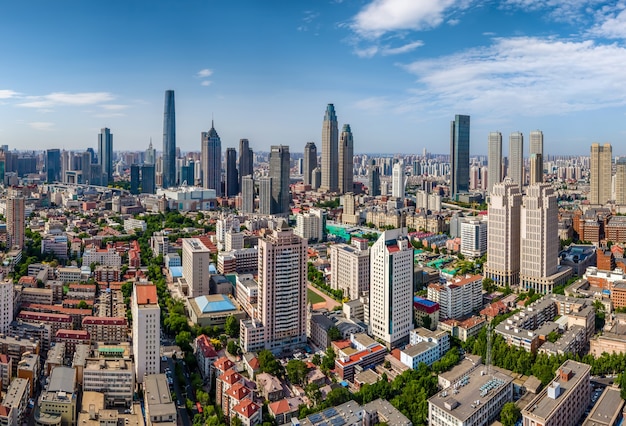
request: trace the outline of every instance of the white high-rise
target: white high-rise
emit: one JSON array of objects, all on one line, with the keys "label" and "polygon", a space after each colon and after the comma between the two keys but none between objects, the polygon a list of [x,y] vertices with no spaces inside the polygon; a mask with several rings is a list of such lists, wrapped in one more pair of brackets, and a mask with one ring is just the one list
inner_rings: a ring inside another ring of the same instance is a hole
[{"label": "white high-rise", "polygon": [[465,218],[461,223],[461,254],[472,259],[477,259],[487,252],[487,238],[488,226],[487,221],[476,217]]},{"label": "white high-rise", "polygon": [[487,187],[488,193],[491,193],[494,184],[500,183],[502,180],[502,134],[499,132],[490,132],[488,139],[488,168],[487,181],[488,183]]},{"label": "white high-rise", "polygon": [[405,192],[405,179],[403,162],[399,161],[393,165],[392,174],[392,196],[398,198],[404,198]]},{"label": "white high-rise", "polygon": [[509,143],[509,172],[508,176],[521,188],[524,184],[524,166],[523,161],[524,157],[523,142],[523,134],[520,132],[514,132],[510,134]]},{"label": "white high-rise", "polygon": [[7,333],[9,329],[9,326],[13,320],[14,312],[14,286],[12,280],[7,280],[0,282],[0,333]]},{"label": "white high-rise", "polygon": [[298,236],[305,239],[310,242],[320,242],[324,240],[325,236],[326,213],[323,209],[313,208],[307,212],[298,214],[296,217],[296,228],[294,233]]},{"label": "white high-rise", "polygon": [[503,183],[495,184],[490,195],[490,200],[488,208],[487,247],[487,261],[484,268],[485,277],[490,278],[499,286],[515,286],[519,285],[520,261],[520,226],[522,195],[519,186],[513,183],[508,178]]},{"label": "white high-rise", "polygon": [[343,291],[344,296],[352,300],[356,299],[364,292],[369,291],[370,277],[370,262],[369,249],[366,247],[360,249],[354,245],[342,244],[332,244],[330,248],[331,280],[331,288]]},{"label": "white high-rise", "polygon": [[135,363],[136,383],[143,383],[145,375],[160,374],[160,310],[156,286],[150,283],[134,283],[131,305],[131,309],[133,320],[132,328],[133,334],[133,351]]},{"label": "white high-rise", "polygon": [[187,283],[190,297],[196,297],[209,294],[209,281],[210,279],[209,266],[211,262],[211,252],[201,240],[197,238],[184,238],[182,248],[182,260],[183,276]]},{"label": "white high-rise", "polygon": [[391,348],[408,342],[409,333],[412,328],[413,270],[413,248],[402,229],[386,230],[370,249],[370,326],[373,337],[383,340],[387,346]]}]

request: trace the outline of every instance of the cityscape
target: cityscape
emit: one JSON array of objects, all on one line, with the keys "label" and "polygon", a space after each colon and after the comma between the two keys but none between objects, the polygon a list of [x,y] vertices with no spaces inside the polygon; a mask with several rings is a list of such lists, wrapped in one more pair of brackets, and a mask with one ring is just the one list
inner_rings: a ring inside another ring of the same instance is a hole
[{"label": "cityscape", "polygon": [[[0,426],[269,426],[273,425],[620,426],[626,415],[626,158],[623,148],[623,78],[612,71],[626,64],[626,9],[619,1],[600,6],[591,0],[563,4],[510,0],[500,2],[379,0],[261,6],[245,0],[216,4],[88,5],[72,1],[65,14],[40,1],[28,25],[23,4],[7,5],[0,36],[22,36],[6,53],[16,66],[0,70],[0,301]],[[48,66],[44,79],[21,50],[30,46]],[[90,33],[95,18],[110,24],[110,35]],[[90,69],[95,48],[99,60],[109,57],[108,69]],[[215,21],[210,37],[190,24]],[[157,59],[163,64],[148,71],[138,63]],[[254,35],[249,28],[255,17],[266,22]],[[444,46],[442,39],[459,39],[458,46]],[[343,62],[334,73],[324,67]],[[213,55],[206,63],[206,45]]]}]

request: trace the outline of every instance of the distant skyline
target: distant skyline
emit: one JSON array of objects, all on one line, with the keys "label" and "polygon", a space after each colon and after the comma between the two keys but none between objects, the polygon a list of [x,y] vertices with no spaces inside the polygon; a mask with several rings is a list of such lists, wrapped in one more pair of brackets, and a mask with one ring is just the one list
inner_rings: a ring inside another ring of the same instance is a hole
[{"label": "distant skyline", "polygon": [[615,156],[626,155],[626,78],[626,2],[620,1],[583,0],[396,0],[208,1],[95,2],[30,0],[23,2],[4,2],[0,19],[0,42],[3,65],[0,69],[0,144],[26,150],[97,148],[99,129],[108,128],[115,134],[114,151],[147,149],[151,137],[155,147],[162,147],[164,90],[175,89],[177,146],[183,151],[201,151],[201,132],[210,130],[212,117],[224,148],[237,147],[240,139],[247,138],[253,150],[269,152],[271,145],[289,145],[291,152],[302,152],[309,140],[321,147],[321,125],[327,103],[334,103],[339,125],[350,124],[354,138],[354,153],[394,153],[449,152],[449,123],[457,113],[472,116],[470,155],[486,155],[489,132],[500,131],[505,139],[516,130],[528,137],[537,128],[544,133],[544,155],[589,154],[592,142],[613,144]]}]

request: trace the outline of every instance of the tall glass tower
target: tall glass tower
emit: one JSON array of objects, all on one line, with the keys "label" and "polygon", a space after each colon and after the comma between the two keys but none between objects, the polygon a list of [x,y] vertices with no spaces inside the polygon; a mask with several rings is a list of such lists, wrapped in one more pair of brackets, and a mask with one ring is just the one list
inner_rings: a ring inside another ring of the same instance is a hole
[{"label": "tall glass tower", "polygon": [[338,176],[339,188],[339,192],[343,194],[353,191],[353,179],[354,175],[353,166],[354,157],[353,159],[354,144],[352,132],[349,124],[344,124],[341,134],[339,148],[339,172]]},{"label": "tall glass tower", "polygon": [[269,175],[271,179],[271,197],[272,199],[271,214],[282,214],[289,213],[290,193],[290,157],[289,146],[281,145],[271,147],[269,162]]},{"label": "tall glass tower", "polygon": [[239,191],[238,182],[238,172],[236,166],[237,160],[237,156],[235,148],[227,148],[225,156],[225,195],[228,197],[233,197],[237,195]]},{"label": "tall glass tower", "polygon": [[174,90],[167,90],[165,93],[164,120],[163,129],[163,163],[162,172],[163,178],[162,188],[168,188],[176,185],[176,139],[175,116],[175,109]]},{"label": "tall glass tower", "polygon": [[499,132],[490,132],[488,138],[488,171],[487,175],[488,187],[487,185],[488,192],[490,195],[494,185],[500,183],[502,180],[502,134]]},{"label": "tall glass tower", "polygon": [[109,183],[113,182],[113,135],[108,128],[103,128],[98,136],[98,163],[101,167],[101,172],[103,176],[102,185],[106,186]]},{"label": "tall glass tower", "polygon": [[201,165],[203,184],[204,188],[211,189],[215,189],[216,194],[219,198],[222,194],[221,181],[221,140],[212,122],[212,128],[207,132],[201,132]]},{"label": "tall glass tower", "polygon": [[328,104],[323,121],[322,137],[321,185],[320,190],[329,192],[338,192],[338,123],[337,118],[333,104]]},{"label": "tall glass tower", "polygon": [[313,171],[317,166],[317,150],[316,146],[314,142],[307,142],[304,151],[303,179],[305,185],[312,185],[312,175]]},{"label": "tall glass tower", "polygon": [[470,116],[466,115],[456,115],[455,120],[451,122],[450,150],[451,164],[451,197],[455,198],[457,194],[469,192],[469,162],[470,140]]},{"label": "tall glass tower", "polygon": [[249,147],[249,143],[248,139],[240,139],[239,144],[239,166],[238,170],[239,176],[238,180],[239,184],[239,191],[242,187],[242,178],[249,175],[253,175],[253,151]]}]

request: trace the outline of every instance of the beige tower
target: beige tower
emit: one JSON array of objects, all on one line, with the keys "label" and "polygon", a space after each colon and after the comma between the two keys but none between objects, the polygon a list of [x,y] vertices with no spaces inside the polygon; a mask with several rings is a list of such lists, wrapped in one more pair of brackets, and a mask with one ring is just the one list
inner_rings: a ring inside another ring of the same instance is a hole
[{"label": "beige tower", "polygon": [[542,154],[536,153],[531,153],[530,158],[530,185],[537,183],[543,183],[543,165]]},{"label": "beige tower", "polygon": [[602,205],[608,202],[611,198],[612,157],[612,148],[611,144],[607,144],[601,145],[597,143],[592,143],[591,148],[590,177],[590,189],[589,200],[591,204],[598,205]]},{"label": "beige tower", "polygon": [[620,158],[616,164],[615,187],[615,200],[618,205],[626,205],[626,158]]},{"label": "beige tower", "polygon": [[488,194],[492,191],[494,185],[501,182],[502,178],[502,134],[499,132],[490,132],[488,138],[488,164],[487,183]]},{"label": "beige tower", "polygon": [[322,148],[321,171],[321,183],[320,190],[330,192],[337,192],[339,184],[338,181],[338,125],[337,118],[333,104],[328,104],[325,114],[322,131]]},{"label": "beige tower", "polygon": [[338,175],[339,185],[339,192],[342,193],[353,192],[353,155],[354,147],[353,136],[349,124],[345,124],[343,127],[340,138],[339,147],[339,171]]},{"label": "beige tower", "polygon": [[524,176],[523,153],[524,153],[523,146],[523,134],[520,132],[514,132],[510,134],[509,143],[509,172],[508,176],[521,188],[524,184]]},{"label": "beige tower", "polygon": [[485,277],[490,278],[499,286],[515,286],[519,285],[520,261],[520,224],[522,196],[518,185],[513,183],[509,178],[502,183],[495,184],[491,193],[488,209],[487,256],[487,262],[484,269]]},{"label": "beige tower", "polygon": [[[18,192],[11,190],[7,201],[6,213],[7,225],[7,235],[8,239],[7,244],[10,247],[17,247],[22,248],[24,247],[25,217],[25,200]],[[14,191],[14,195],[10,193]]]}]

